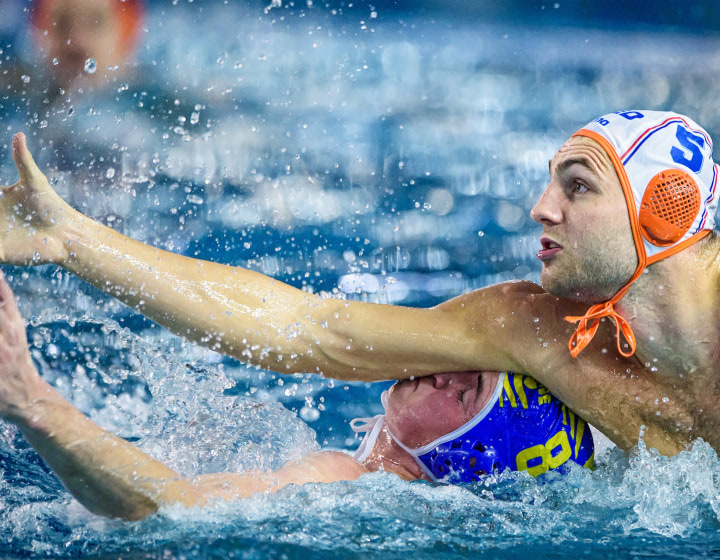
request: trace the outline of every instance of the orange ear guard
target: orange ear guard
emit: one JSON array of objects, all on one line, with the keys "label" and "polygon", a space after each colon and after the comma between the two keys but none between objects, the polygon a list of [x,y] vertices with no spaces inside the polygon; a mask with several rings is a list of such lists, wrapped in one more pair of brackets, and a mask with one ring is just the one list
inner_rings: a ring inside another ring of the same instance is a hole
[{"label": "orange ear guard", "polygon": [[676,243],[687,233],[699,211],[701,203],[701,196],[696,181],[687,173],[678,169],[668,169],[657,174],[650,180],[641,202],[639,216],[641,233],[646,240],[656,246],[665,247]]}]

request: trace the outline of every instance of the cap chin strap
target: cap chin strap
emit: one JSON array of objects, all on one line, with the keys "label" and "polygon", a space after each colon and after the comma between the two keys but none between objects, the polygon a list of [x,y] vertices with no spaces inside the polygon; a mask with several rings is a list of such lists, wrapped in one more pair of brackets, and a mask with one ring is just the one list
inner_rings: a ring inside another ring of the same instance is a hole
[{"label": "cap chin strap", "polygon": [[[634,354],[636,347],[636,342],[634,334],[627,320],[614,310],[614,305],[630,287],[630,282],[625,288],[609,301],[591,306],[584,316],[566,316],[565,321],[572,323],[579,323],[569,342],[569,349],[573,358],[577,357],[593,338],[603,317],[610,317],[616,325],[616,331],[617,347],[620,354],[626,357],[630,357]],[[621,344],[621,334],[630,348],[630,351],[624,351]]]},{"label": "cap chin strap", "polygon": [[437,481],[437,478],[419,458],[420,454],[418,450],[413,450],[406,446],[399,440],[388,426],[384,415],[377,415],[372,418],[359,418],[353,419],[350,423],[351,429],[357,433],[367,433],[355,454],[354,457],[358,462],[362,463],[368,459],[372,451],[383,428],[395,443],[403,450],[410,455],[419,466],[422,472],[432,481]]}]

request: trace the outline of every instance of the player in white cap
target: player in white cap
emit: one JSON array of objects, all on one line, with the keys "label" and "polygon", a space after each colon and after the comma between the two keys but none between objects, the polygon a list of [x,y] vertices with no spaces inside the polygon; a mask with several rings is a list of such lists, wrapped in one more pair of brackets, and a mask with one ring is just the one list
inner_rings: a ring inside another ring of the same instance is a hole
[{"label": "player in white cap", "polygon": [[469,293],[428,310],[327,299],[301,291],[254,272],[179,256],[138,243],[85,217],[62,202],[34,163],[21,134],[14,137],[13,150],[21,181],[5,189],[0,204],[0,259],[13,265],[56,263],[127,303],[174,332],[250,363],[281,372],[318,372],[331,377],[369,381],[456,371],[509,371],[532,376],[622,448],[634,446],[644,426],[645,442],[665,454],[676,454],[701,437],[720,450],[720,387],[716,372],[716,357],[720,349],[720,325],[717,317],[720,243],[713,230],[718,170],[711,157],[712,143],[706,132],[689,119],[671,112],[625,111],[598,118],[570,138],[550,161],[550,183],[531,214],[543,227],[540,252],[543,288],[529,282],[503,283]]}]

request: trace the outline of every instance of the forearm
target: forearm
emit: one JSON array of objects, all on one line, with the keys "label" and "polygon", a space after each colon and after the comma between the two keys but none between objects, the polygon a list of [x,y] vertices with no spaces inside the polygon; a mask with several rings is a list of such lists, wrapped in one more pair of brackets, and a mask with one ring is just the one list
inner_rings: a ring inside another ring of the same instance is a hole
[{"label": "forearm", "polygon": [[464,328],[446,313],[327,299],[307,293],[255,272],[185,257],[142,244],[80,215],[62,235],[67,254],[58,264],[97,287],[109,293],[175,333],[246,362],[284,373],[311,372],[342,379],[372,381],[469,368],[473,353],[467,337],[458,336],[458,328]]},{"label": "forearm", "polygon": [[320,298],[251,271],[187,257],[158,249],[133,240],[83,216],[66,229],[62,235],[67,254],[58,264],[95,286],[112,295],[177,334],[247,362],[283,371],[286,365],[294,371],[316,371],[315,360],[301,363],[313,339],[313,316],[319,314]]},{"label": "forearm", "polygon": [[135,521],[153,513],[164,504],[178,503],[189,506],[198,503],[199,497],[193,486],[170,468],[152,458],[128,442],[103,430],[66,401],[47,385],[41,395],[23,416],[14,420],[27,440],[53,470],[72,494],[93,513]]}]

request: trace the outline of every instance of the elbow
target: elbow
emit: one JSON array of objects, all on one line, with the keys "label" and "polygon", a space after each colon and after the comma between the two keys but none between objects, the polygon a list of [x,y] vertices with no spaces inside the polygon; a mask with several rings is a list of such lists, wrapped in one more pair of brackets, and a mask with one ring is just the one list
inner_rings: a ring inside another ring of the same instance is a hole
[{"label": "elbow", "polygon": [[124,521],[140,521],[156,513],[159,509],[159,505],[154,501],[148,497],[141,497],[143,498],[133,500],[129,502],[120,500],[116,503],[111,505],[111,507],[105,507],[111,504],[104,504],[100,506],[95,505],[85,504],[88,509],[94,514],[113,519],[118,519]]},{"label": "elbow", "polygon": [[142,506],[121,512],[117,515],[111,516],[117,518],[118,518],[124,521],[140,521],[156,513],[159,509],[156,503],[149,506]]},{"label": "elbow", "polygon": [[373,355],[373,347],[364,347],[356,341],[344,335],[330,331],[325,333],[322,340],[314,343],[312,347],[312,355],[308,356],[313,366],[311,372],[320,374],[326,377],[347,381],[368,382],[389,380],[386,369],[378,367],[378,361]]}]

